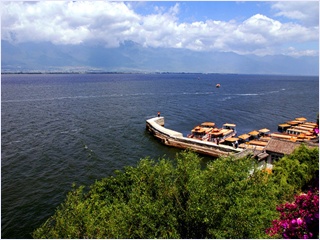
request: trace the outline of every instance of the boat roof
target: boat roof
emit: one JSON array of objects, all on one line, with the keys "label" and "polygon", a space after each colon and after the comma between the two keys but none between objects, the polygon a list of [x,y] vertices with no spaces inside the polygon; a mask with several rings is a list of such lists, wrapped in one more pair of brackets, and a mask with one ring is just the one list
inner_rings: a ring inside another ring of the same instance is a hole
[{"label": "boat roof", "polygon": [[303,125],[317,125],[317,123],[315,122],[307,122],[303,123]]},{"label": "boat roof", "polygon": [[282,123],[284,124],[279,124],[278,126],[283,128],[286,127],[291,127],[291,125],[287,123]]},{"label": "boat roof", "polygon": [[239,140],[239,138],[233,137],[228,137],[230,138],[226,138],[225,141],[231,142],[235,142]]},{"label": "boat roof", "polygon": [[233,130],[229,129],[212,129],[214,130],[209,133],[210,134],[214,136],[217,136],[224,135],[224,136],[229,134],[233,132]]},{"label": "boat roof", "polygon": [[220,132],[224,134],[225,135],[226,135],[233,132],[233,130],[229,129],[222,129]]},{"label": "boat roof", "polygon": [[264,150],[265,146],[252,145],[248,144],[240,144],[240,147],[248,149],[252,149],[261,151]]},{"label": "boat roof", "polygon": [[216,125],[215,124],[214,122],[205,122],[201,123],[201,126],[208,126],[212,127]]},{"label": "boat roof", "polygon": [[301,123],[302,122],[295,120],[290,121],[286,122],[291,125],[297,125]]},{"label": "boat roof", "polygon": [[269,129],[265,128],[261,129],[260,128],[259,132],[266,133],[270,131]]},{"label": "boat roof", "polygon": [[236,124],[229,123],[225,123],[224,125],[223,123],[223,126],[236,127]]},{"label": "boat roof", "polygon": [[285,134],[277,133],[273,133],[272,132],[271,137],[282,138],[288,139],[292,138],[292,136]]},{"label": "boat roof", "polygon": [[309,131],[295,128],[290,128],[288,129],[287,130],[288,133],[290,131],[300,133],[305,133]]},{"label": "boat roof", "polygon": [[243,134],[237,137],[241,139],[246,139],[250,138],[250,135],[248,134]]},{"label": "boat roof", "polygon": [[249,142],[249,144],[254,145],[262,146],[266,146],[268,143],[269,142],[254,140],[253,140]]},{"label": "boat roof", "polygon": [[205,132],[205,129],[196,127],[197,128],[192,129],[192,132],[203,133]]},{"label": "boat roof", "polygon": [[211,132],[210,134],[214,136],[218,136],[223,135],[223,132],[219,131],[220,132]]},{"label": "boat roof", "polygon": [[247,134],[252,135],[255,136],[253,135],[258,135],[259,133],[259,132],[255,130],[253,131],[252,131]]},{"label": "boat roof", "polygon": [[298,126],[300,127],[306,128],[313,129],[317,126],[316,125],[303,124],[301,125]]},{"label": "boat roof", "polygon": [[303,117],[298,117],[300,118],[295,118],[295,120],[300,121],[306,121],[307,119]]},{"label": "boat roof", "polygon": [[300,125],[292,128],[297,129],[312,131],[313,129],[313,127],[312,126],[308,126]]}]

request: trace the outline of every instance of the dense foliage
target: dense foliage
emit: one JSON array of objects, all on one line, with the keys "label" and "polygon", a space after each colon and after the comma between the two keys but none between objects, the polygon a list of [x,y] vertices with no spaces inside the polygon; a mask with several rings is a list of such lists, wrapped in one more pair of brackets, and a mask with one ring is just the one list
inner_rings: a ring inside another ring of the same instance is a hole
[{"label": "dense foliage", "polygon": [[[67,196],[66,200],[46,222],[33,232],[33,237],[38,238],[269,238],[265,230],[272,226],[272,220],[279,218],[276,206],[293,197],[311,178],[311,168],[315,170],[317,165],[313,163],[318,160],[318,150],[303,147],[293,154],[293,159],[299,159],[299,154],[305,155],[305,159],[292,167],[288,166],[280,160],[273,174],[255,169],[251,158],[235,159],[231,157],[221,158],[207,164],[206,168],[202,168],[199,156],[191,152],[183,152],[177,155],[175,161],[162,158],[157,161],[146,158],[140,161],[136,167],[127,167],[122,171],[117,171],[115,175],[95,182],[88,191],[84,191],[84,187],[74,188]],[[307,164],[300,172],[294,173],[301,164]],[[278,180],[284,174],[289,177]],[[291,181],[290,175],[295,176]],[[316,159],[308,159],[316,156]]]},{"label": "dense foliage", "polygon": [[[273,226],[267,230],[268,235],[277,238],[319,238],[319,154],[318,148],[308,149],[306,145],[302,145],[292,154],[284,157],[275,163],[273,170],[274,180],[276,184],[279,184],[281,193],[284,199],[289,201],[277,206],[276,210],[280,213],[280,217],[272,221]],[[301,189],[307,191],[307,194],[301,193]],[[294,195],[294,202],[291,201],[293,197]]]},{"label": "dense foliage", "polygon": [[309,148],[303,144],[290,155],[286,155],[274,164],[273,171],[273,178],[275,182],[280,188],[279,193],[283,195],[283,199],[290,201],[294,200],[294,195],[300,192],[311,187],[318,188],[318,181],[314,179],[318,179],[319,171],[319,152],[318,148]]}]

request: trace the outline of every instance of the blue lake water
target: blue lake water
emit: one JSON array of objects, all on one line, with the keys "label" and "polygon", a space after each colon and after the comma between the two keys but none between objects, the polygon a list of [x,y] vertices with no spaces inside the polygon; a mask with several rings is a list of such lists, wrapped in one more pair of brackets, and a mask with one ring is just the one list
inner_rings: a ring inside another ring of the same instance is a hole
[{"label": "blue lake water", "polygon": [[[276,132],[278,124],[297,117],[305,117],[310,121],[316,121],[319,110],[319,77],[211,74],[40,74],[20,74],[16,75],[2,75],[1,92],[1,219],[2,238],[31,238],[30,233],[51,215],[64,199],[66,194],[71,188],[72,183],[88,186],[98,179],[109,176],[117,169],[122,169],[126,166],[133,166],[142,158],[149,156],[156,159],[165,155],[171,159],[179,150],[163,146],[145,131],[145,120],[155,116],[159,110],[165,118],[166,127],[188,134],[195,125],[205,121],[213,121],[219,126],[226,122],[237,124],[237,129],[239,134],[266,127]],[[221,88],[214,88],[217,83],[221,83]]]}]

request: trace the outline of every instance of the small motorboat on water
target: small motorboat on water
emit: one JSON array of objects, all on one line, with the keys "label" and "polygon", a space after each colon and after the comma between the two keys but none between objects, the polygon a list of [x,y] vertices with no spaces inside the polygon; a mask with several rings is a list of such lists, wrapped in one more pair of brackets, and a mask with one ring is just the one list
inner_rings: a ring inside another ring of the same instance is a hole
[{"label": "small motorboat on water", "polygon": [[216,88],[220,88],[220,84],[218,84],[220,83],[216,84]]}]

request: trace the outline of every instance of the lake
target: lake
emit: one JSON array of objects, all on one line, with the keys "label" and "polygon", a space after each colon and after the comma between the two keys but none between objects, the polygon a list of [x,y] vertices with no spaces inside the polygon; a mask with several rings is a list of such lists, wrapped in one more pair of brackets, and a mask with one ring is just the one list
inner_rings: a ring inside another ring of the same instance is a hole
[{"label": "lake", "polygon": [[[319,110],[319,77],[260,75],[213,74],[6,74],[1,76],[1,197],[2,238],[30,238],[32,231],[54,213],[56,207],[62,202],[73,183],[87,186],[102,178],[112,175],[115,170],[122,169],[126,166],[135,166],[140,159],[148,156],[155,159],[165,156],[172,159],[179,150],[162,145],[145,131],[145,120],[155,116],[159,110],[165,118],[165,127],[187,134],[200,122],[211,121],[220,127],[225,122],[236,123],[238,134],[244,133],[257,129],[268,128],[275,133],[278,124],[299,117],[305,117],[310,121],[316,121]],[[215,87],[217,83],[221,84],[220,88]]]}]

